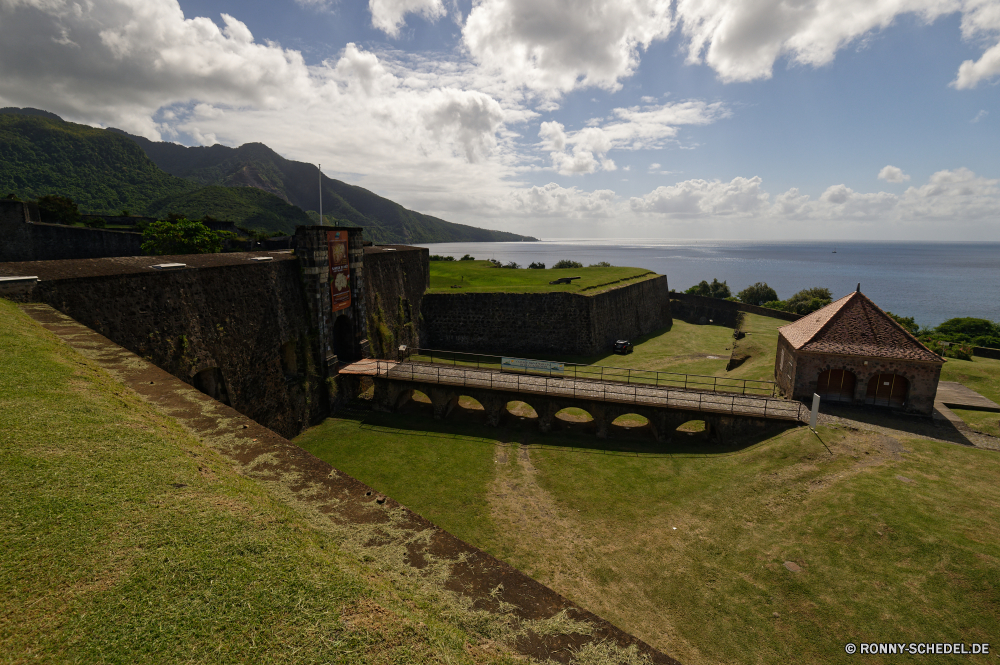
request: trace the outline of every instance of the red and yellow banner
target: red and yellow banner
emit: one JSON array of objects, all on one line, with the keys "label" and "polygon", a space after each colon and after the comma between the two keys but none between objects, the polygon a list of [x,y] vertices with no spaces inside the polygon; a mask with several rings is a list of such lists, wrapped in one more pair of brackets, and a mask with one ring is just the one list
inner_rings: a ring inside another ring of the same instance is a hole
[{"label": "red and yellow banner", "polygon": [[334,312],[348,308],[351,303],[349,258],[347,233],[342,231],[327,231],[327,240],[330,272],[329,277],[331,292],[332,311]]}]

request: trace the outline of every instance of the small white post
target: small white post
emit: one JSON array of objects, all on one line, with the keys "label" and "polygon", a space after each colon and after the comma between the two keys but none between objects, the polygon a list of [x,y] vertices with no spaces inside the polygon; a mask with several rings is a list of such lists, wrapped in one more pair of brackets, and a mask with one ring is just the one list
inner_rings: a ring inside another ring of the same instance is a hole
[{"label": "small white post", "polygon": [[319,219],[320,225],[324,225],[323,215],[322,210],[322,179],[321,164],[318,164],[318,171],[319,193]]},{"label": "small white post", "polygon": [[820,396],[814,393],[810,418],[810,428],[815,432],[817,425],[818,412],[820,403]]}]

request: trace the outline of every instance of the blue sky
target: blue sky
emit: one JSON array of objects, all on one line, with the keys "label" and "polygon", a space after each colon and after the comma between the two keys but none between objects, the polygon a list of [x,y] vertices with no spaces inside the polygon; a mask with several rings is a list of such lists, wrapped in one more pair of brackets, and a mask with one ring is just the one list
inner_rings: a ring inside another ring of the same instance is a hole
[{"label": "blue sky", "polygon": [[323,164],[324,173],[371,189],[414,209],[454,221],[548,237],[775,238],[1000,240],[1000,107],[1000,2],[981,0],[860,0],[781,2],[774,0],[306,0],[228,2],[214,0],[6,0],[0,4],[0,103],[49,109],[68,119],[188,144],[263,142],[289,158]]}]

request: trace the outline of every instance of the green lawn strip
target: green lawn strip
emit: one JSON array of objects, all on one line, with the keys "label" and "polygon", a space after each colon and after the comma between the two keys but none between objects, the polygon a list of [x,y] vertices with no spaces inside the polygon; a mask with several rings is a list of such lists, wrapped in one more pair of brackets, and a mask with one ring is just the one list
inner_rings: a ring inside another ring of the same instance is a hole
[{"label": "green lawn strip", "polygon": [[[976,357],[969,361],[948,358],[942,369],[941,380],[958,382],[992,400],[1000,404],[1000,360]],[[1000,437],[1000,413],[958,409],[951,409],[974,430]]]},{"label": "green lawn strip", "polygon": [[230,464],[4,301],[0,301],[0,524],[0,660],[7,662],[442,662],[513,662],[502,650],[467,649],[480,638],[476,621],[435,595],[362,562],[362,553],[343,549],[338,538],[316,529],[254,481],[238,476]]},{"label": "green lawn strip", "polygon": [[[646,269],[625,267],[565,269],[515,269],[497,268],[488,261],[431,261],[430,266],[430,286],[428,293],[504,292],[515,293],[548,292],[568,292],[595,295],[606,290],[657,276],[657,274]],[[553,285],[548,284],[560,277],[581,277],[569,284]]]},{"label": "green lawn strip", "polygon": [[435,524],[461,538],[479,542],[493,538],[495,534],[485,496],[494,473],[493,453],[496,440],[487,437],[496,433],[479,426],[448,421],[429,421],[435,425],[427,430],[430,407],[420,416],[413,416],[364,412],[355,416],[333,417],[302,433],[294,443],[340,470],[375,488],[424,516],[433,515]]}]

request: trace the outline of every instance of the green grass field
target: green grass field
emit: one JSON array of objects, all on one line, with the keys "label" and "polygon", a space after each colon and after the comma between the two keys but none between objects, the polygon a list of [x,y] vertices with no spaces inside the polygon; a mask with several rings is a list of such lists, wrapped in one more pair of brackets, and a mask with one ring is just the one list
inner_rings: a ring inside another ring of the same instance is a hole
[{"label": "green grass field", "polygon": [[[460,408],[447,421],[433,421],[429,405],[415,404],[402,414],[363,413],[331,419],[301,435],[295,442],[339,468],[390,495],[451,532],[501,558],[605,618],[687,663],[857,662],[843,651],[847,641],[989,642],[1000,628],[1000,493],[1000,458],[994,452],[912,438],[902,440],[842,427],[820,428],[819,436],[799,427],[731,449],[705,443],[697,433],[670,445],[654,445],[638,430],[616,429],[608,442],[570,432],[588,425],[566,422],[558,432],[540,435],[531,418],[508,417],[507,425],[494,429],[481,424],[481,411]],[[890,663],[893,657],[865,657],[865,662]],[[993,662],[982,657],[960,662]]]},{"label": "green grass field", "polygon": [[253,481],[237,474],[233,465],[44,330],[6,301],[0,300],[0,533],[0,663],[174,663],[422,663],[523,662],[498,642],[492,626],[488,648],[483,634],[452,605],[364,560],[365,551],[316,527]]},{"label": "green grass field", "polygon": [[[622,267],[566,269],[516,269],[496,268],[488,260],[474,261],[434,261],[430,263],[430,287],[427,293],[500,292],[523,293],[560,291],[593,295],[612,288],[657,276],[647,269]],[[551,285],[547,282],[560,278],[581,276],[568,285]]]}]

